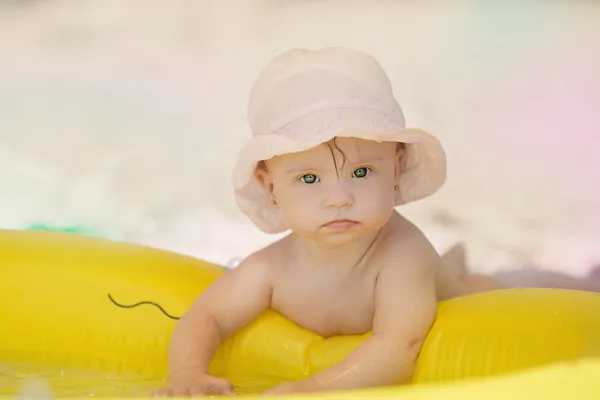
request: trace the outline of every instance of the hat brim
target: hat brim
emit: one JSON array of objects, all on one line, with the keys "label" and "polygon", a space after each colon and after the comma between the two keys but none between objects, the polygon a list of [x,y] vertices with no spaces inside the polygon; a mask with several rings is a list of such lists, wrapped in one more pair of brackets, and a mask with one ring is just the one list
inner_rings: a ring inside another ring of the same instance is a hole
[{"label": "hat brim", "polygon": [[432,135],[422,129],[398,129],[389,124],[378,129],[358,127],[350,129],[341,129],[333,127],[319,130],[318,135],[309,135],[311,140],[300,140],[291,135],[270,134],[255,136],[243,147],[233,170],[233,184],[237,202],[241,210],[265,233],[280,233],[288,229],[278,209],[270,204],[270,198],[255,175],[257,163],[281,155],[304,151],[327,142],[335,137],[353,137],[381,142],[387,141],[407,143],[405,168],[399,180],[399,189],[396,194],[395,205],[402,205],[429,196],[437,191],[446,181],[446,155],[440,142]]}]

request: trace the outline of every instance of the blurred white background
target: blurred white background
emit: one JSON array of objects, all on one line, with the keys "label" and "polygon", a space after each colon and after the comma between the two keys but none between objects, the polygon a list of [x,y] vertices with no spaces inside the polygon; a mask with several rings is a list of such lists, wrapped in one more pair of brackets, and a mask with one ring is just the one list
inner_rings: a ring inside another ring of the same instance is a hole
[{"label": "blurred white background", "polygon": [[488,272],[519,266],[534,266],[580,274],[600,259],[600,157],[600,126],[597,121],[600,99],[600,3],[589,1],[447,1],[255,0],[251,1],[143,0],[5,0],[0,2],[0,228],[23,229],[33,224],[88,227],[95,234],[181,252],[221,264],[246,255],[280,237],[263,234],[237,210],[229,179],[236,154],[249,136],[244,115],[248,91],[260,68],[275,54],[293,47],[349,46],[375,54],[389,74],[410,126],[422,127],[439,136],[449,156],[449,177],[446,186],[434,197],[399,209],[421,227],[441,253],[457,241],[465,242],[473,270]]}]

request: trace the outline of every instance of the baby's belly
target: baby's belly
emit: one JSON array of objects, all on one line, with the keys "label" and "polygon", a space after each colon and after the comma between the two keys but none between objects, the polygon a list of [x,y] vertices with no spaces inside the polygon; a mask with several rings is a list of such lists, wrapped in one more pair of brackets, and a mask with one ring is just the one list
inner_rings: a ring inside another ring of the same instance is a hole
[{"label": "baby's belly", "polygon": [[358,302],[355,298],[351,300],[332,296],[321,296],[321,298],[297,298],[293,296],[278,297],[274,294],[272,302],[272,308],[300,326],[324,337],[339,335],[363,334],[371,330],[373,321],[373,307],[372,302]]}]

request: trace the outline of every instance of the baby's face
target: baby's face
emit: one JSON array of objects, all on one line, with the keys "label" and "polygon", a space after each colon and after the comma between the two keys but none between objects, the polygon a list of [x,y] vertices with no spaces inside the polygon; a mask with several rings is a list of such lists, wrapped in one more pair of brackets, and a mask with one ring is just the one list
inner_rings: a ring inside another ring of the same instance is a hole
[{"label": "baby's face", "polygon": [[[388,220],[393,210],[395,193],[394,186],[398,181],[401,153],[396,142],[377,142],[354,138],[338,137],[335,144],[339,150],[326,144],[301,152],[278,156],[265,162],[266,169],[259,168],[257,175],[280,209],[286,223],[293,232],[301,236],[325,241],[334,244],[344,244],[381,228]],[[337,220],[351,220],[344,222],[331,223]]]}]

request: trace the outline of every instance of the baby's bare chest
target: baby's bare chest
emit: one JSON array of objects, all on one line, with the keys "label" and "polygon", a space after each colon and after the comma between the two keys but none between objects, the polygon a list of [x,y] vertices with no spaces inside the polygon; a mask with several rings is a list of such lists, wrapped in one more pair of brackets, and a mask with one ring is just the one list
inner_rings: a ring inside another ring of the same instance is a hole
[{"label": "baby's bare chest", "polygon": [[297,273],[290,272],[281,276],[274,282],[272,301],[272,307],[281,314],[303,327],[326,337],[342,334],[362,334],[372,329],[376,273],[360,273],[347,275],[340,277],[325,274]]}]

